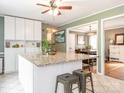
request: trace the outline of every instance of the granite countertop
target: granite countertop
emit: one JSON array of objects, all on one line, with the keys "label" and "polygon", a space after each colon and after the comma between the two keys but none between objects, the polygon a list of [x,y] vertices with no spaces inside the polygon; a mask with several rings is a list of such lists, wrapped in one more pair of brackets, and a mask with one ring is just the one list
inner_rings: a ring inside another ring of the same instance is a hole
[{"label": "granite countertop", "polygon": [[92,55],[82,54],[68,53],[56,53],[56,55],[43,55],[40,53],[34,53],[36,54],[32,53],[34,54],[26,54],[20,55],[29,61],[37,66],[43,66],[55,64],[63,63],[70,62],[79,61],[91,58],[95,58],[98,56],[96,55]]}]

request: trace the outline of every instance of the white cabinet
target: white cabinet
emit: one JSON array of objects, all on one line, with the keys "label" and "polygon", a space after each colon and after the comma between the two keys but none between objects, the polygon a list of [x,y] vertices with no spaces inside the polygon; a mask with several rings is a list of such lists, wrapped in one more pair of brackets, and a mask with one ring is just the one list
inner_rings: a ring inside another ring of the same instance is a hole
[{"label": "white cabinet", "polygon": [[5,35],[5,40],[15,40],[15,17],[5,16],[4,21]]},{"label": "white cabinet", "polygon": [[119,60],[120,62],[124,62],[124,46],[122,45],[120,45],[120,51]]},{"label": "white cabinet", "polygon": [[18,66],[18,60],[16,59],[18,59],[17,55],[20,54],[24,53],[24,48],[5,48],[5,73],[17,72],[18,68],[17,70]]},{"label": "white cabinet", "polygon": [[26,30],[25,35],[26,40],[34,40],[33,33],[34,35],[34,27],[33,20],[31,20],[25,19],[25,32]]},{"label": "white cabinet", "polygon": [[15,49],[13,48],[5,48],[5,73],[15,72],[16,67],[14,66],[16,65],[15,62]]},{"label": "white cabinet", "polygon": [[124,54],[124,46],[122,45],[111,45],[109,46],[110,54],[109,52],[110,61],[117,61],[124,62],[124,56],[123,58]]},{"label": "white cabinet", "polygon": [[42,30],[41,26],[41,22],[39,21],[34,21],[34,40],[41,40],[41,28]]},{"label": "white cabinet", "polygon": [[16,35],[16,40],[24,40],[25,38],[25,23],[24,19],[20,18],[16,18],[16,33],[15,37]]},{"label": "white cabinet", "polygon": [[[6,16],[5,17],[4,27],[5,29],[5,44],[8,44],[13,45],[10,47],[8,48],[5,47],[4,52],[5,50],[5,73],[8,73],[17,71],[18,65],[18,59],[17,55],[25,52],[25,51],[29,53],[32,52],[30,53],[39,52],[40,50],[40,48],[36,47],[38,46],[30,47],[30,44],[27,48],[26,46],[28,39],[31,42],[39,42],[41,41],[41,37],[42,31],[41,33],[42,25],[40,21],[36,21],[27,19],[14,17]],[[14,48],[12,46],[15,45],[16,43],[20,45],[20,47],[18,48]],[[19,42],[16,41],[20,40],[19,41]],[[12,43],[16,42],[15,43],[15,44]],[[20,43],[22,42],[23,44]],[[24,46],[21,46],[22,45]]]}]

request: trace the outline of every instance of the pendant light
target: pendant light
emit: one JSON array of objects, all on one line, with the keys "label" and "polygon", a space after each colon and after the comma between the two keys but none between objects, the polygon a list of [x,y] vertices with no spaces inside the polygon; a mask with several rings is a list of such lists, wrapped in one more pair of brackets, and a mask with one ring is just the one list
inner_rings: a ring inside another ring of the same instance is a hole
[{"label": "pendant light", "polygon": [[89,36],[95,35],[95,32],[92,31],[92,26],[90,24],[89,28],[89,32],[86,34]]}]

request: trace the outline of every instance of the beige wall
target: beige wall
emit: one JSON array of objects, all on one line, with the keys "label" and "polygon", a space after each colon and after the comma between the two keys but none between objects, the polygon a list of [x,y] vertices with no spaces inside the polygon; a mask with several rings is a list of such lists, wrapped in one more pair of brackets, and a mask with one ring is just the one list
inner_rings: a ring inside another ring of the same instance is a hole
[{"label": "beige wall", "polygon": [[110,39],[115,41],[115,34],[124,33],[124,28],[117,28],[119,29],[106,30],[105,33],[105,56],[108,57],[109,56],[108,53],[109,45],[110,45],[109,41]]}]

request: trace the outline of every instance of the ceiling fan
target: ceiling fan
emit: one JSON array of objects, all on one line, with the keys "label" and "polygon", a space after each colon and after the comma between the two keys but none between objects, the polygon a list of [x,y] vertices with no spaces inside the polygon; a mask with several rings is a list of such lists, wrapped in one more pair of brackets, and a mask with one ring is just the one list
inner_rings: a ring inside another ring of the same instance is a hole
[{"label": "ceiling fan", "polygon": [[[60,6],[60,3],[62,0],[57,1],[59,0],[50,0],[49,5],[42,4],[38,3],[36,4],[39,6],[47,7],[48,9],[42,12],[42,14],[49,12],[49,13],[55,15],[59,15],[57,16],[61,15],[60,9],[61,10],[71,10],[72,8],[72,6]],[[59,2],[59,3],[58,4],[58,2]]]}]

